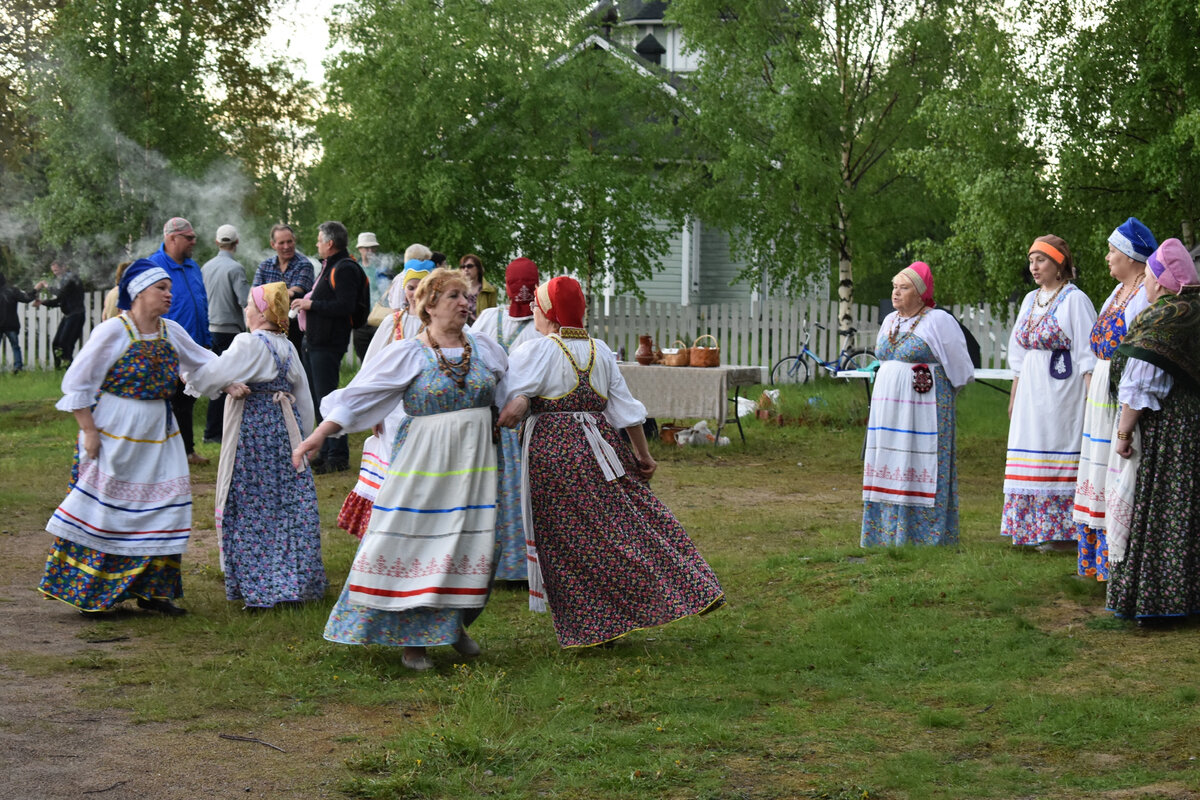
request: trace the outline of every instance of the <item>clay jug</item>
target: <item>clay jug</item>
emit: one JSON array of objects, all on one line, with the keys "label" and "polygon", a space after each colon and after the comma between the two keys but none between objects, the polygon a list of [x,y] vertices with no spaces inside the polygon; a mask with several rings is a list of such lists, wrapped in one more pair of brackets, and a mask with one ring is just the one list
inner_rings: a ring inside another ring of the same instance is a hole
[{"label": "clay jug", "polygon": [[653,351],[652,339],[650,335],[639,335],[639,345],[635,355],[635,359],[638,364],[645,366],[652,364],[655,360],[655,355]]}]

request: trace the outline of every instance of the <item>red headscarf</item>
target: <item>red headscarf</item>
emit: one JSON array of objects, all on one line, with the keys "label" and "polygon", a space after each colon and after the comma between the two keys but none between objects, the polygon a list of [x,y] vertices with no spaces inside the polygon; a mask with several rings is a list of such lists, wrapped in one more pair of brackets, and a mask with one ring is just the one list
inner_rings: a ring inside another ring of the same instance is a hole
[{"label": "red headscarf", "polygon": [[538,307],[547,318],[563,327],[583,328],[586,309],[586,301],[579,283],[573,278],[562,276],[552,279],[538,287],[535,294],[535,300]]},{"label": "red headscarf", "polygon": [[515,318],[521,318],[528,317],[532,314],[531,305],[534,300],[534,295],[538,282],[538,269],[536,264],[530,259],[522,257],[514,260],[507,266],[505,274],[506,293],[509,299],[508,316]]},{"label": "red headscarf", "polygon": [[926,305],[931,308],[935,306],[934,297],[934,281],[931,269],[925,262],[917,261],[900,272],[911,281]]}]

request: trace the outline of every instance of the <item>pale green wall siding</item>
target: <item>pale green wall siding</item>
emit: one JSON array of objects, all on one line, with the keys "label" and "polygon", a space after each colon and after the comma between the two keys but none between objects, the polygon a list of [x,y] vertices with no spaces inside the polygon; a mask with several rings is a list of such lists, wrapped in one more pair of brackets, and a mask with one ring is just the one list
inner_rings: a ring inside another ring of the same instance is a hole
[{"label": "pale green wall siding", "polygon": [[726,233],[718,229],[701,227],[701,260],[699,297],[694,299],[695,303],[703,304],[747,301],[751,297],[752,287],[748,282],[741,282],[731,285],[745,264],[744,260],[732,256],[730,252],[730,239]]},{"label": "pale green wall siding", "polygon": [[[729,236],[722,231],[702,226],[700,235],[699,292],[690,292],[690,304],[700,305],[727,302],[744,302],[750,299],[752,292],[749,282],[741,282],[730,285],[744,265],[743,261],[733,258],[729,251]],[[676,303],[681,302],[682,258],[682,236],[676,233],[671,239],[669,252],[663,257],[653,279],[637,282],[646,300]]]},{"label": "pale green wall siding", "polygon": [[[680,303],[680,285],[682,266],[682,238],[677,234],[671,237],[669,250],[662,258],[651,279],[637,282],[647,301]],[[660,229],[667,226],[660,224]]]}]

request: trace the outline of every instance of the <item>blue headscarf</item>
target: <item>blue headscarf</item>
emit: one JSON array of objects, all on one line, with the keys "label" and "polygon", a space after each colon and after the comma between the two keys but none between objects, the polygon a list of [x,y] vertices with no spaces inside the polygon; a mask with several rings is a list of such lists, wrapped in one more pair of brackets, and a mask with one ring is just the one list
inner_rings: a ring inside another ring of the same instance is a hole
[{"label": "blue headscarf", "polygon": [[402,273],[401,282],[402,286],[408,283],[412,278],[423,279],[432,272],[435,266],[431,260],[408,259],[405,263]]},{"label": "blue headscarf", "polygon": [[1135,217],[1130,217],[1124,223],[1114,230],[1108,239],[1108,243],[1133,260],[1145,263],[1149,257],[1158,247],[1158,243],[1149,229],[1139,220]]},{"label": "blue headscarf", "polygon": [[127,268],[119,283],[118,308],[122,310],[129,310],[132,306],[134,298],[144,290],[162,280],[171,280],[171,276],[163,269],[149,259],[143,258],[136,261]]}]

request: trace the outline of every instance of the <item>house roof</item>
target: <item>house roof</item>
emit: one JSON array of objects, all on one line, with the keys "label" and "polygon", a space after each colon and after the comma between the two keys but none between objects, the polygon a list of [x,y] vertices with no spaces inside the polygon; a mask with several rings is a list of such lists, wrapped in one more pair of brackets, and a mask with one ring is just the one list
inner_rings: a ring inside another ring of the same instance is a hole
[{"label": "house roof", "polygon": [[549,63],[551,67],[557,66],[587,48],[601,49],[613,56],[621,63],[639,73],[657,80],[661,89],[672,97],[682,101],[687,109],[694,111],[692,104],[680,95],[680,89],[685,83],[685,77],[672,72],[661,67],[638,52],[634,50],[616,43],[605,37],[597,34],[591,34]]},{"label": "house roof", "polygon": [[664,18],[666,9],[670,3],[666,0],[653,0],[649,2],[642,2],[638,0],[624,0],[618,3],[618,11],[622,22],[640,21],[645,22],[652,21],[661,22]]},{"label": "house roof", "polygon": [[664,18],[665,12],[669,4],[669,0],[602,0],[593,7],[591,14],[601,18],[611,15],[616,18],[611,21],[625,24],[654,22],[661,23]]}]

